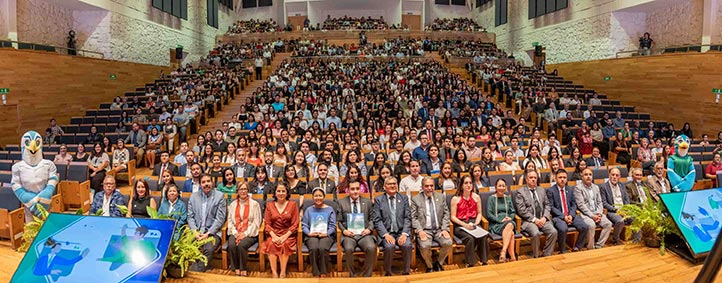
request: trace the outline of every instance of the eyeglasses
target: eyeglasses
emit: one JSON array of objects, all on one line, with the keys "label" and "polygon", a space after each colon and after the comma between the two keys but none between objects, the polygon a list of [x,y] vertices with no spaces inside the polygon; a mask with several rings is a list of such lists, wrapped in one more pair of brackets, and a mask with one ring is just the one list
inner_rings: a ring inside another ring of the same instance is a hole
[{"label": "eyeglasses", "polygon": [[103,183],[103,185],[113,186],[116,184],[114,183]]}]

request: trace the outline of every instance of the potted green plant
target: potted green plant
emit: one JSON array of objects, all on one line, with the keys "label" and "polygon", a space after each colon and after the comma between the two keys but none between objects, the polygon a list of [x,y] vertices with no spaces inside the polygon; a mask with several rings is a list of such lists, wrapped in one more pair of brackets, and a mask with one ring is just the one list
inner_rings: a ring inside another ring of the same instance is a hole
[{"label": "potted green plant", "polygon": [[[22,237],[23,242],[19,248],[18,247],[18,252],[27,252],[30,246],[36,237],[40,229],[43,225],[50,213],[45,207],[39,204],[36,204],[36,208],[38,209],[40,216],[33,215],[33,220],[30,222],[25,224]],[[83,215],[82,207],[75,212],[76,215]],[[122,211],[123,207],[118,206]]]},{"label": "potted green plant", "polygon": [[628,239],[633,233],[641,233],[642,240],[644,244],[650,247],[659,247],[661,256],[666,253],[665,242],[665,236],[671,234],[675,234],[679,235],[679,231],[676,226],[673,219],[669,217],[665,207],[661,201],[654,202],[648,195],[647,201],[640,204],[628,204],[621,207],[620,212],[623,216],[628,217],[633,219],[632,223],[625,233]]},{"label": "potted green plant", "polygon": [[[195,237],[200,233],[191,229],[186,224],[176,229],[175,234],[169,248],[168,256],[165,263],[163,274],[164,277],[179,278],[185,277],[188,267],[195,262],[200,261],[206,264],[208,259],[202,253],[200,248],[207,243],[214,242],[214,238],[210,237],[203,240],[199,240]],[[164,215],[158,214],[157,210],[151,207],[147,207],[148,216],[153,219],[173,219],[172,215]]]}]

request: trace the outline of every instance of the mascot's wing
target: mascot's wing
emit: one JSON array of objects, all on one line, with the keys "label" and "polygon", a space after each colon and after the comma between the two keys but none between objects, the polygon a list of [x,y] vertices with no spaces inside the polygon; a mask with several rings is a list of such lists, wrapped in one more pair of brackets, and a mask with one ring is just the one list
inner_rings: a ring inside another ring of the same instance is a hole
[{"label": "mascot's wing", "polygon": [[689,173],[684,177],[684,181],[682,183],[679,187],[682,191],[689,191],[694,187],[694,183],[696,179],[696,171],[693,163],[690,163]]},{"label": "mascot's wing", "polygon": [[682,182],[682,177],[677,174],[674,170],[674,159],[672,158],[668,158],[667,171],[667,176],[674,191],[679,191],[679,187]]}]

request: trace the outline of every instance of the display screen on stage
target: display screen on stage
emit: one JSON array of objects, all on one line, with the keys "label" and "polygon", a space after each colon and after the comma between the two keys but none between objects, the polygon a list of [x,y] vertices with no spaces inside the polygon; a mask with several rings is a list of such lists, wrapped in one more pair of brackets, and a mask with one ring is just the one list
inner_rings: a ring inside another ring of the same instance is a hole
[{"label": "display screen on stage", "polygon": [[722,217],[722,188],[712,189],[675,193],[661,194],[660,197],[676,223],[694,255],[698,255],[709,252],[714,244],[717,236],[720,232]]},{"label": "display screen on stage", "polygon": [[116,218],[52,213],[47,219],[12,277],[11,282],[160,282],[164,265],[176,222],[169,220],[125,218]]}]

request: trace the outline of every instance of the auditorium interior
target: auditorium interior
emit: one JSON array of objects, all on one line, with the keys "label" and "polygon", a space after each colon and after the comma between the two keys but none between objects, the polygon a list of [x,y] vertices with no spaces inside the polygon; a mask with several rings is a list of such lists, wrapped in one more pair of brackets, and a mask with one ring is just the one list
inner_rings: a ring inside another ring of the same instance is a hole
[{"label": "auditorium interior", "polygon": [[[98,282],[327,282],[473,282],[716,282],[722,254],[716,245],[722,221],[722,124],[719,105],[722,92],[722,2],[713,0],[90,0],[0,0],[0,282],[76,282],[101,277]],[[126,223],[116,232],[100,228],[104,223]],[[151,244],[152,259],[137,253]]]}]

